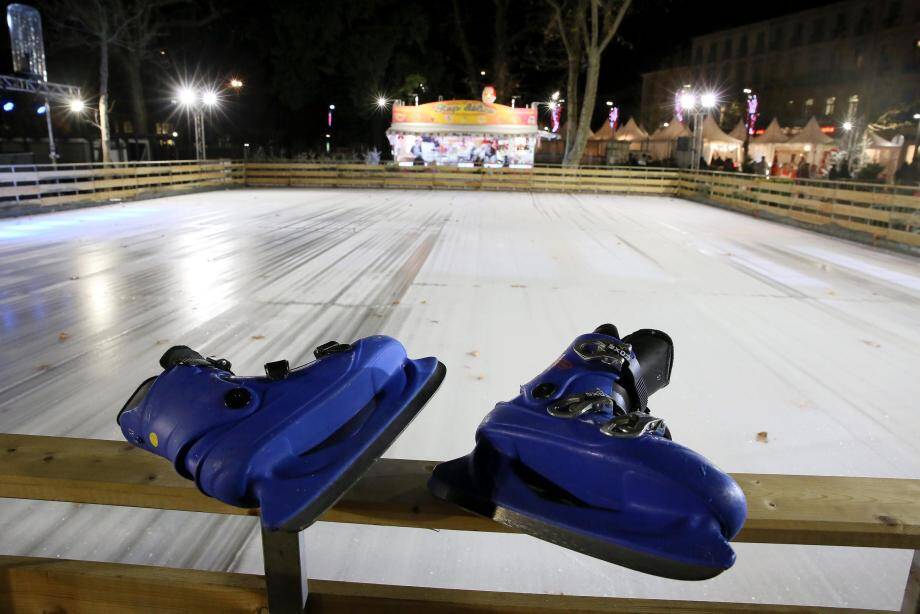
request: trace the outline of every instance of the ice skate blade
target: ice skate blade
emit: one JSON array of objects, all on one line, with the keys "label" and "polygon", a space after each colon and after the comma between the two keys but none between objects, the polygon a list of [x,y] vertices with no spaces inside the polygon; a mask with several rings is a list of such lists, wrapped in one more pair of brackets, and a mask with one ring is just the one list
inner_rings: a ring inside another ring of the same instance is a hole
[{"label": "ice skate blade", "polygon": [[[414,396],[406,402],[404,406],[383,430],[366,445],[360,453],[351,460],[346,468],[314,499],[279,526],[268,526],[263,518],[263,527],[268,530],[297,531],[302,530],[317,520],[324,512],[330,508],[356,483],[390,446],[393,442],[411,422],[438,389],[446,374],[446,366],[438,360],[432,373]],[[262,504],[263,512],[267,502],[263,500]]]},{"label": "ice skate blade", "polygon": [[672,579],[694,581],[710,579],[721,573],[726,569],[685,563],[668,557],[657,556],[621,546],[609,541],[601,541],[501,506],[492,501],[477,485],[469,469],[472,462],[471,455],[438,464],[428,483],[428,488],[433,495],[456,505],[474,514],[486,517],[518,531],[601,560],[641,572]]}]

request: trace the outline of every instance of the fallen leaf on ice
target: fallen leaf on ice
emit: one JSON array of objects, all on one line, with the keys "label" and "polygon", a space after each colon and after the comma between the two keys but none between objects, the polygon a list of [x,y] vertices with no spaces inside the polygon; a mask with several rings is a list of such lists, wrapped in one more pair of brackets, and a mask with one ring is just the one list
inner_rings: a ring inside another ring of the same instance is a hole
[{"label": "fallen leaf on ice", "polygon": [[474,357],[478,357],[480,354],[478,350],[474,350],[467,353],[470,356]]},{"label": "fallen leaf on ice", "polygon": [[763,443],[767,443],[768,441],[768,434],[766,431],[762,431],[757,433],[756,440],[759,442]]},{"label": "fallen leaf on ice", "polygon": [[50,365],[46,364],[41,364],[37,366],[36,365],[35,371],[38,372],[42,372],[46,371],[50,369]]},{"label": "fallen leaf on ice", "polygon": [[158,339],[157,341],[156,339],[155,345],[162,345],[168,342],[170,340],[166,339]]},{"label": "fallen leaf on ice", "polygon": [[875,348],[881,347],[881,345],[875,341],[863,339],[861,341],[868,346]]},{"label": "fallen leaf on ice", "polygon": [[253,340],[260,340],[265,339],[265,336],[263,335],[255,335],[250,337]]},{"label": "fallen leaf on ice", "polygon": [[69,333],[65,332],[60,332],[58,336],[58,340],[62,342],[67,340],[71,335]]}]

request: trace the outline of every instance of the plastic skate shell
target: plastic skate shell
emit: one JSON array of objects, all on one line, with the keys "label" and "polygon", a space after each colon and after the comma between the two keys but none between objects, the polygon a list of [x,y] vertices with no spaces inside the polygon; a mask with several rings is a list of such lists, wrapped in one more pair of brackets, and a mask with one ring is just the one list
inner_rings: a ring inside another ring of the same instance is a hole
[{"label": "plastic skate shell", "polygon": [[142,383],[118,414],[118,422],[128,442],[172,461],[178,473],[194,481],[202,492],[226,503],[242,507],[260,507],[263,526],[268,529],[298,530],[309,525],[344,493],[386,449],[423,406],[442,382],[446,368],[434,358],[410,360],[400,342],[386,336],[372,336],[348,345],[331,342],[316,349],[316,361],[291,370],[285,360],[267,364],[265,377],[239,377],[230,372],[230,362],[205,357],[181,345],[168,350],[161,360],[164,372]]},{"label": "plastic skate shell", "polygon": [[671,440],[663,421],[648,414],[647,396],[669,383],[673,354],[671,339],[659,331],[642,330],[620,340],[614,326],[605,324],[595,333],[579,336],[552,366],[521,388],[521,394],[508,402],[498,403],[479,426],[473,453],[437,466],[428,484],[432,493],[464,508],[550,542],[639,571],[675,579],[699,580],[713,577],[731,566],[736,557],[728,542],[740,529],[747,513],[744,494],[734,480],[697,453]]}]

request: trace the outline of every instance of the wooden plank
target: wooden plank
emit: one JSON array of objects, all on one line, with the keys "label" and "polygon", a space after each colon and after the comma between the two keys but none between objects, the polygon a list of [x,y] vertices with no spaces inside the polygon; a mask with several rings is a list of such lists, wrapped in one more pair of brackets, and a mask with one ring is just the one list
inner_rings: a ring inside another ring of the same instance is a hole
[{"label": "wooden plank", "polygon": [[[748,521],[736,541],[750,542],[909,548],[920,548],[920,480],[747,474],[733,474],[747,495],[749,508]],[[257,515],[257,511],[235,508],[200,494],[192,482],[181,478],[167,461],[122,442],[97,440],[2,434],[0,438],[0,497],[77,502],[233,514]],[[321,519],[325,521],[411,527],[485,531],[511,531],[505,527],[467,513],[430,495],[425,485],[435,462],[385,459],[377,463],[354,488]]]},{"label": "wooden plank", "polygon": [[[137,614],[142,613],[187,614],[212,612],[250,614],[268,612],[263,577],[258,575],[58,559],[0,556],[0,611],[12,614],[22,612],[66,612],[70,614]],[[711,612],[750,612],[862,614],[871,610],[764,604],[574,596],[551,594],[528,594],[359,583],[310,579],[309,614],[351,614],[355,612],[405,614],[482,614],[493,613],[522,614],[533,612],[548,614],[583,614],[605,612],[621,612],[675,614]]]}]

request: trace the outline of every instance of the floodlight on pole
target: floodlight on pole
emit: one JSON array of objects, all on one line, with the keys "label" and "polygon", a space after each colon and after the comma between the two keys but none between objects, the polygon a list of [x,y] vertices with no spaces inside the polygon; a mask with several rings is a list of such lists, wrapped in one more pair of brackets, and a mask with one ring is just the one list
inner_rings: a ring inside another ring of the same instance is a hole
[{"label": "floodlight on pole", "polygon": [[849,121],[845,121],[842,125],[843,130],[848,131],[850,131],[853,127],[853,123]]},{"label": "floodlight on pole", "polygon": [[189,107],[193,105],[197,102],[198,96],[196,92],[191,87],[181,87],[177,92],[177,102],[183,106]]},{"label": "floodlight on pole", "polygon": [[679,101],[681,108],[687,110],[691,110],[695,108],[697,103],[696,96],[693,94],[688,92],[680,95]]},{"label": "floodlight on pole", "polygon": [[389,101],[386,97],[381,95],[377,97],[376,102],[378,109],[384,109],[389,105]]},{"label": "floodlight on pole", "polygon": [[232,77],[229,83],[231,88],[238,90],[242,88],[244,84],[242,80],[234,77],[233,79]]},{"label": "floodlight on pole", "polygon": [[80,114],[86,109],[86,105],[84,101],[80,99],[74,98],[68,102],[68,107],[71,112],[75,114]]},{"label": "floodlight on pole", "polygon": [[217,105],[219,101],[219,98],[217,92],[212,90],[209,90],[204,92],[201,96],[202,103],[206,106],[213,107]]},{"label": "floodlight on pole", "polygon": [[701,106],[705,109],[710,109],[715,107],[717,103],[717,99],[715,94],[711,92],[705,92],[700,97],[700,102]]},{"label": "floodlight on pole", "polygon": [[920,113],[916,113],[913,115],[913,119],[918,120],[920,120]]}]

